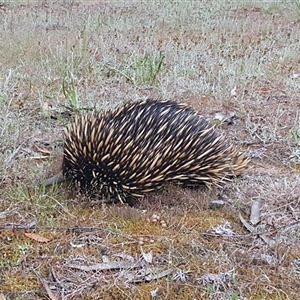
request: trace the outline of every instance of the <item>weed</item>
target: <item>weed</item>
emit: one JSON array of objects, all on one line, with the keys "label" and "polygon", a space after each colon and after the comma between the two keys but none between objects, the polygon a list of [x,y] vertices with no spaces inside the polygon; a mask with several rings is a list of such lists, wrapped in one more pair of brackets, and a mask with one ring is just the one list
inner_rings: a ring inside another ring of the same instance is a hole
[{"label": "weed", "polygon": [[292,127],[294,128],[290,129],[290,137],[294,142],[295,140],[296,144],[300,145],[300,128],[298,127]]},{"label": "weed", "polygon": [[78,97],[77,92],[74,75],[70,72],[69,71],[67,79],[66,76],[63,80],[62,85],[62,91],[65,98],[69,105],[66,107],[72,111],[77,112],[79,111],[81,107]]},{"label": "weed", "polygon": [[294,121],[294,123],[290,130],[289,131],[289,140],[295,143],[299,146],[300,144],[300,111],[297,111]]},{"label": "weed", "polygon": [[26,242],[22,244],[15,245],[14,253],[14,257],[13,257],[11,262],[14,266],[18,266],[21,262],[24,256],[28,255],[33,247],[32,244]]},{"label": "weed", "polygon": [[[153,87],[157,82],[159,73],[161,72],[163,63],[165,57],[160,50],[157,55],[153,55],[145,54],[141,57],[135,58],[131,57],[126,63],[125,67],[116,68],[108,65],[108,69],[122,76],[131,82],[136,86],[141,86],[143,87],[148,86]],[[133,61],[130,60],[133,59]]]},{"label": "weed", "polygon": [[234,292],[231,296],[230,300],[231,299],[232,300],[236,300],[240,299],[240,294],[238,292]]},{"label": "weed", "polygon": [[8,265],[7,261],[4,260],[0,260],[0,269],[7,267]]},{"label": "weed", "polygon": [[107,226],[107,230],[112,233],[121,233],[121,231],[115,223],[108,223]]},{"label": "weed", "polygon": [[209,284],[208,286],[207,284],[206,290],[209,295],[213,295],[216,291],[216,288],[214,284]]},{"label": "weed", "polygon": [[153,56],[145,54],[143,57],[139,58],[134,62],[132,67],[134,74],[133,79],[134,77],[134,82],[138,85],[149,85],[151,86],[155,84],[157,80],[159,74],[162,68],[163,61],[165,57],[160,50],[157,56]]},{"label": "weed", "polygon": [[33,246],[29,243],[24,243],[26,244],[18,245],[17,248],[18,252],[22,255],[26,255],[32,248]]}]

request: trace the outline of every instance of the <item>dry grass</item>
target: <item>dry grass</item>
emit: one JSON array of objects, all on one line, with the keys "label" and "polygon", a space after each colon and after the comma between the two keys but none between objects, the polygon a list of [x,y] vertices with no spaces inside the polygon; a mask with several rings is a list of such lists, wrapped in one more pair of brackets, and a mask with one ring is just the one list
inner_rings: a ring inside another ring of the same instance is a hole
[{"label": "dry grass", "polygon": [[[32,1],[2,1],[0,8],[0,224],[0,298],[7,299],[257,299],[299,299],[300,287],[300,120],[299,1],[150,1],[143,5],[134,1],[81,1]],[[159,193],[150,194],[132,208],[119,205],[97,205],[79,197],[71,197],[63,185],[46,189],[40,183],[60,168],[63,128],[75,115],[95,108],[101,110],[115,107],[123,102],[147,97],[169,99],[187,103],[213,122],[216,113],[237,117],[233,125],[220,125],[230,141],[248,150],[252,160],[251,167],[242,178],[221,188],[190,190],[169,186]],[[254,233],[249,233],[240,220],[239,213],[248,221],[252,203],[260,198],[262,204],[260,221]],[[222,207],[209,204],[214,200],[223,200]],[[113,263],[121,265],[114,269]],[[262,233],[269,239],[263,240]]]}]

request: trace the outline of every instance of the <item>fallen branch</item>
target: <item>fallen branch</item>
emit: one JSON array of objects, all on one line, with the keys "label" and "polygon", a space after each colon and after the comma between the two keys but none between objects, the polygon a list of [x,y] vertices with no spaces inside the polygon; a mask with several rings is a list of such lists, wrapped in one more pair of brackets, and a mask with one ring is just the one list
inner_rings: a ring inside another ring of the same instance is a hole
[{"label": "fallen branch", "polygon": [[112,269],[132,269],[141,267],[145,265],[145,261],[144,260],[140,260],[136,262],[109,262],[101,263],[89,266],[80,265],[70,264],[66,265],[70,268],[78,269],[84,271],[88,272],[93,271],[114,270]]}]

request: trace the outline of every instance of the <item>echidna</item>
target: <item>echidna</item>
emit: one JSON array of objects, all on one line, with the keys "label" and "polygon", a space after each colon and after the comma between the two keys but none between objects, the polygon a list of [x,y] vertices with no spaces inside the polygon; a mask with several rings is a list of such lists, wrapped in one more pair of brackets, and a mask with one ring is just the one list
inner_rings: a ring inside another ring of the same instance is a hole
[{"label": "echidna", "polygon": [[156,190],[166,183],[175,182],[183,185],[216,184],[229,180],[232,176],[239,175],[246,167],[249,161],[244,154],[240,154],[234,147],[226,144],[222,135],[218,134],[214,127],[210,125],[191,108],[171,101],[163,101],[147,100],[139,102],[127,104],[115,110],[100,114],[95,114],[77,117],[74,123],[66,131],[62,170],[64,178],[70,181],[82,191],[116,199],[122,202],[130,202],[135,197],[141,197],[144,193]]}]

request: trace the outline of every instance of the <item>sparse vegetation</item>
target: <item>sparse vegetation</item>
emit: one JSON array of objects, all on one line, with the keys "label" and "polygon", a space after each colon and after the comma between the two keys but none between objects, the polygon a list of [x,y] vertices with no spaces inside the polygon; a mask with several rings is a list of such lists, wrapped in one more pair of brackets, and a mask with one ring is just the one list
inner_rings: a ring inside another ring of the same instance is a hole
[{"label": "sparse vegetation", "polygon": [[294,0],[295,8],[297,14],[300,19],[300,1],[298,0]]},{"label": "sparse vegetation", "polygon": [[130,82],[132,82],[135,86],[140,87],[154,87],[154,85],[157,81],[158,76],[162,68],[163,60],[164,60],[164,56],[160,50],[156,56],[152,56],[145,54],[141,57],[136,58],[131,62],[132,58],[128,59],[127,66],[118,68],[108,66],[109,70],[124,77]]},{"label": "sparse vegetation", "polygon": [[64,78],[62,84],[62,91],[64,96],[67,101],[68,105],[65,107],[71,111],[77,112],[77,114],[80,110],[80,104],[77,93],[74,75],[71,73],[69,73],[67,78]]},{"label": "sparse vegetation", "polygon": [[[35,0],[21,1],[8,0],[0,3],[0,276],[0,299],[219,299],[257,300],[262,299],[298,299],[300,291],[300,208],[299,201],[300,189],[299,118],[300,112],[299,1],[148,1],[147,5],[134,1],[47,1]],[[229,142],[242,146],[252,159],[251,166],[243,177],[220,188],[191,190],[168,185],[162,192],[149,194],[134,207],[118,205],[100,205],[79,195],[71,195],[65,185],[44,188],[42,181],[60,170],[63,130],[76,114],[91,110],[107,110],[126,102],[149,97],[175,100],[189,104],[226,134]],[[255,201],[261,203],[258,223],[248,221]]]}]

